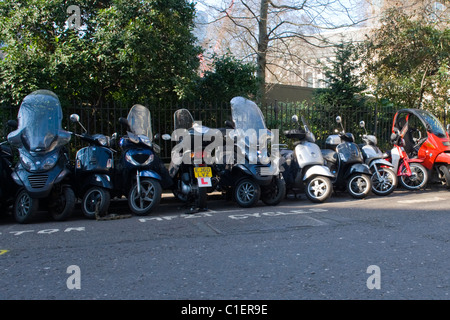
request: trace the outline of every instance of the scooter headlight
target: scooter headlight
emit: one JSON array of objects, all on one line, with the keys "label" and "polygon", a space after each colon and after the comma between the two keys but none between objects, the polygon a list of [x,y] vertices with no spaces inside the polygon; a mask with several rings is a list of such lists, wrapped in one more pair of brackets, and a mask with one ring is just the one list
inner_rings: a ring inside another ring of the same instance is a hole
[{"label": "scooter headlight", "polygon": [[20,154],[20,160],[24,168],[29,171],[36,171],[37,169],[37,167],[33,160],[31,159],[27,156],[23,154]]},{"label": "scooter headlight", "polygon": [[43,170],[49,170],[53,168],[57,162],[58,158],[58,154],[56,153],[53,154],[47,157],[43,160],[42,167]]},{"label": "scooter headlight", "polygon": [[98,137],[97,139],[98,143],[102,146],[107,146],[107,141],[106,137],[102,136],[103,137]]},{"label": "scooter headlight", "polygon": [[135,166],[144,166],[148,165],[153,161],[154,157],[155,156],[151,153],[152,154],[137,154],[133,155],[129,152],[128,151],[125,155],[125,157],[126,161]]},{"label": "scooter headlight", "polygon": [[143,135],[139,135],[139,138],[142,143],[150,147],[151,147],[151,141],[147,136]]}]

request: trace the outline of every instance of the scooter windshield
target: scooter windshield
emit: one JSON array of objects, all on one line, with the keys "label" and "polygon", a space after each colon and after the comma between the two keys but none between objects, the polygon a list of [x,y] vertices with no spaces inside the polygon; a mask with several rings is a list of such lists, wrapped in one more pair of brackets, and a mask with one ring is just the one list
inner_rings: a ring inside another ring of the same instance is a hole
[{"label": "scooter windshield", "polygon": [[194,120],[192,114],[186,109],[180,109],[174,112],[174,129],[188,129],[192,128],[194,124]]},{"label": "scooter windshield", "polygon": [[151,114],[149,109],[142,105],[136,103],[130,110],[127,117],[128,122],[131,132],[136,135],[142,135],[148,137],[151,141],[153,136],[152,137]]},{"label": "scooter windshield", "polygon": [[18,114],[18,128],[7,136],[10,143],[17,147],[24,147],[31,152],[49,152],[53,150],[57,147],[66,144],[70,141],[71,134],[61,128],[62,112],[60,102],[58,98],[53,92],[46,90],[38,90],[25,97],[20,107]]},{"label": "scooter windshield", "polygon": [[442,124],[439,120],[439,119],[429,112],[424,110],[417,110],[416,112],[418,113],[426,124],[427,130],[432,133],[439,137],[445,137],[446,135],[445,130]]},{"label": "scooter windshield", "polygon": [[242,97],[236,97],[231,100],[232,119],[235,125],[235,129],[240,129],[244,131],[249,129],[253,129],[257,131],[262,130],[267,130],[265,123],[263,114],[259,108],[254,102],[249,100]]}]

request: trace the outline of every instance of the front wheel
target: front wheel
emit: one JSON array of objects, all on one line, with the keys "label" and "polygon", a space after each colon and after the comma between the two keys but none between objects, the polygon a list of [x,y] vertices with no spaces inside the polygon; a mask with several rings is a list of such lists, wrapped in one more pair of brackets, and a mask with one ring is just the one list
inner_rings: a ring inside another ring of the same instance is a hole
[{"label": "front wheel", "polygon": [[109,208],[110,202],[110,195],[109,191],[105,189],[100,187],[94,186],[87,191],[83,197],[81,205],[83,214],[90,219],[94,219],[98,216],[100,217],[105,216]]},{"label": "front wheel", "polygon": [[401,172],[400,182],[403,187],[409,190],[418,190],[424,187],[428,180],[428,172],[426,168],[422,165],[418,163],[409,163],[411,174],[409,177],[406,173],[407,169],[404,166]]},{"label": "front wheel", "polygon": [[372,186],[372,183],[370,177],[368,176],[369,175],[356,173],[356,174],[351,175],[347,182],[347,189],[349,193],[352,197],[356,199],[360,199],[364,198],[368,195],[371,190]]},{"label": "front wheel", "polygon": [[275,177],[270,185],[262,189],[262,200],[264,204],[272,206],[277,205],[283,200],[286,194],[286,185],[285,180],[279,177]]},{"label": "front wheel", "polygon": [[160,183],[154,179],[148,178],[140,178],[140,192],[138,192],[138,187],[137,182],[135,182],[129,192],[128,199],[128,204],[131,211],[137,215],[141,216],[148,215],[154,207],[158,205],[161,199],[162,189]]},{"label": "front wheel", "polygon": [[253,179],[249,178],[245,178],[238,181],[234,189],[234,193],[235,199],[239,206],[246,208],[252,207],[259,201],[261,193],[260,187]]},{"label": "front wheel", "polygon": [[311,178],[306,181],[305,191],[307,198],[311,201],[316,203],[320,203],[324,202],[331,196],[332,192],[332,184],[329,178],[324,176],[316,176]]},{"label": "front wheel", "polygon": [[448,189],[450,189],[450,175],[449,168],[446,166],[448,165],[441,165],[437,167],[439,175],[439,176],[443,185]]},{"label": "front wheel", "polygon": [[76,198],[73,190],[69,187],[62,187],[61,192],[56,199],[52,203],[50,208],[49,206],[49,211],[55,221],[63,221],[69,218],[71,215],[75,206],[75,202]]},{"label": "front wheel", "polygon": [[21,190],[17,196],[14,205],[13,211],[13,215],[15,219],[18,223],[23,224],[30,222],[33,219],[37,212],[39,207],[39,200],[31,197],[25,190]]},{"label": "front wheel", "polygon": [[375,172],[371,175],[372,185],[372,190],[374,194],[381,196],[385,196],[391,194],[394,190],[397,184],[397,176],[393,170],[388,168],[380,167],[377,168],[379,175]]}]

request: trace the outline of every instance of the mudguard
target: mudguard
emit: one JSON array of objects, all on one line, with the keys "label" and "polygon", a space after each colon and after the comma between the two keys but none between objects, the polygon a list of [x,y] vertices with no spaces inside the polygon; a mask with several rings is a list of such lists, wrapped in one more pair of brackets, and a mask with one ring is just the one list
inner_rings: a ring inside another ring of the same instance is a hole
[{"label": "mudguard", "polygon": [[144,171],[139,171],[139,176],[142,177],[147,177],[156,179],[160,181],[162,180],[160,175],[153,171],[149,170],[142,170]]},{"label": "mudguard", "polygon": [[305,181],[311,177],[316,175],[330,177],[330,178],[334,178],[335,176],[333,175],[328,167],[321,165],[315,165],[310,167],[306,170],[306,171],[303,177],[303,181]]},{"label": "mudguard", "polygon": [[345,176],[345,178],[348,178],[351,174],[356,173],[358,173],[370,175],[372,174],[370,168],[365,164],[355,163],[357,164],[353,164],[348,170]]},{"label": "mudguard", "polygon": [[92,174],[94,175],[89,175],[85,182],[84,183],[85,186],[97,186],[109,189],[112,189],[112,185],[110,177],[106,174]]},{"label": "mudguard", "polygon": [[370,162],[370,167],[378,165],[383,166],[387,166],[393,168],[394,168],[394,165],[390,162],[386,160],[382,159],[376,159]]},{"label": "mudguard", "polygon": [[436,156],[435,163],[443,163],[450,164],[450,154],[445,152],[443,152]]}]

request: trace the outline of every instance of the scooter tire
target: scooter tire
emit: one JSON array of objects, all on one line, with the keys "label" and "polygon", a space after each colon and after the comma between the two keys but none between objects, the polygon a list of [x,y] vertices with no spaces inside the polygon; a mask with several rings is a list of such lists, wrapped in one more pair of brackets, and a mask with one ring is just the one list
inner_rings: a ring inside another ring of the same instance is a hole
[{"label": "scooter tire", "polygon": [[198,195],[197,204],[198,208],[202,209],[206,209],[207,207],[207,188],[203,187],[199,187],[198,190]]},{"label": "scooter tire", "polygon": [[285,180],[279,177],[275,177],[272,182],[270,186],[266,187],[265,187],[261,190],[262,194],[262,198],[261,199],[263,203],[270,206],[274,206],[279,204],[285,197],[286,193],[286,185]]},{"label": "scooter tire", "polygon": [[[422,165],[418,163],[409,163],[412,172],[416,172],[414,179],[409,179],[411,178],[403,174],[400,178],[400,182],[401,184],[405,189],[414,191],[415,190],[419,190],[425,187],[428,181],[428,170]],[[406,173],[406,168],[403,168],[402,173]]]},{"label": "scooter tire", "polygon": [[396,174],[392,169],[380,167],[378,170],[381,176],[382,175],[386,175],[385,179],[389,179],[390,183],[388,188],[385,188],[386,184],[382,184],[378,181],[376,172],[373,173],[371,177],[372,183],[372,192],[376,195],[381,196],[385,196],[391,194],[395,189],[397,185],[398,181],[397,175]]},{"label": "scooter tire", "polygon": [[439,172],[442,174],[443,178],[442,182],[444,186],[448,189],[450,189],[450,173],[448,168],[447,165],[440,165],[438,168]]},{"label": "scooter tire", "polygon": [[356,173],[351,175],[349,179],[347,181],[347,190],[352,197],[356,199],[362,199],[368,196],[372,188],[372,182],[370,176],[369,176],[365,174]]},{"label": "scooter tire", "polygon": [[94,219],[98,216],[99,217],[105,216],[108,211],[110,203],[110,195],[109,191],[105,189],[100,187],[94,186],[87,191],[84,195],[82,199],[81,206],[82,211],[85,217],[89,219]]},{"label": "scooter tire", "polygon": [[241,207],[246,208],[254,207],[259,200],[261,195],[261,188],[257,182],[250,178],[243,178],[236,183],[234,190],[234,197],[237,204]]},{"label": "scooter tire", "polygon": [[13,216],[16,221],[21,224],[25,224],[30,222],[34,219],[37,212],[39,208],[39,199],[32,198],[23,188],[18,194],[15,200],[13,208]]},{"label": "scooter tire", "polygon": [[62,201],[64,206],[60,206],[60,203],[56,204],[56,207],[49,208],[49,212],[55,221],[64,221],[68,219],[72,214],[75,206],[75,202],[76,198],[73,190],[69,187],[66,186],[62,188],[62,192],[59,196],[57,202]]},{"label": "scooter tire", "polygon": [[135,200],[143,198],[139,195],[137,195],[137,184],[138,183],[134,182],[130,190],[127,198],[129,207],[131,211],[135,214],[139,216],[144,216],[149,214],[153,209],[159,205],[161,199],[162,193],[162,188],[160,184],[157,180],[150,178],[141,178],[141,187],[146,184],[148,184],[147,193],[146,198],[149,192],[153,190],[152,197],[152,201],[146,200],[146,201],[151,203],[147,205],[142,206],[137,204]]},{"label": "scooter tire", "polygon": [[332,194],[333,186],[329,178],[324,176],[316,176],[307,180],[305,184],[305,193],[307,197],[311,202],[318,203],[322,203],[326,201]]}]

